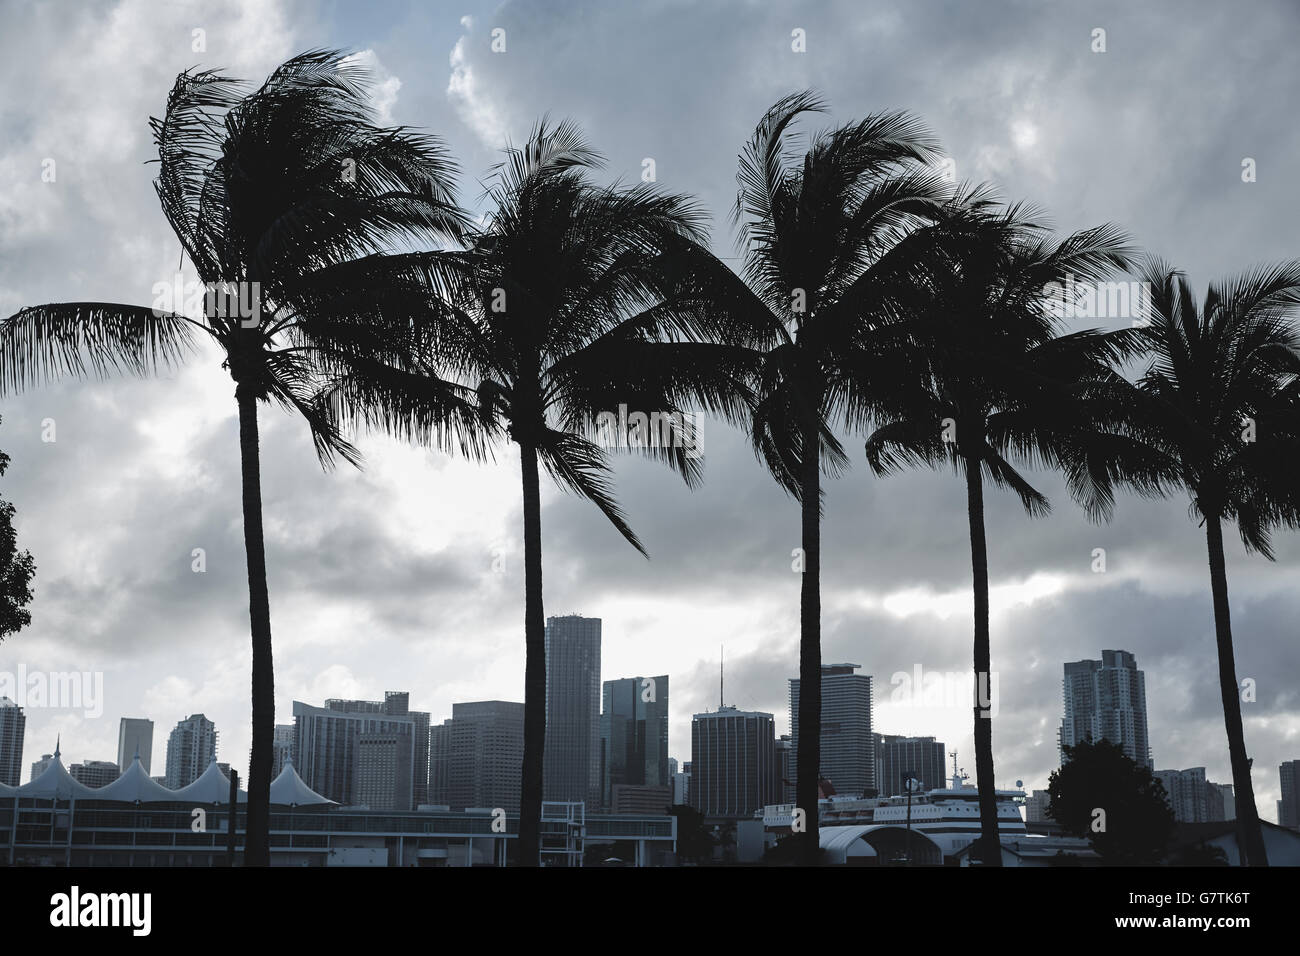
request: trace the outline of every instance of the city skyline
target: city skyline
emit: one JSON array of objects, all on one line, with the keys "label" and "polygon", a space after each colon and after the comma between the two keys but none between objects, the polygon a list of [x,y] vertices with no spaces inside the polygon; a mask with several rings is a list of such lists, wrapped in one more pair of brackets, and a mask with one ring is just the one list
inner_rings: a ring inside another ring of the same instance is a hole
[{"label": "city skyline", "polygon": [[[850,4],[800,11],[813,53],[801,61],[788,55],[789,15],[767,10],[740,24],[733,5],[693,12],[689,28],[654,4],[584,17],[562,7],[531,17],[514,4],[466,3],[467,22],[395,6],[386,18],[286,1],[238,17],[211,9],[207,51],[194,53],[184,11],[118,4],[113,51],[100,48],[109,13],[89,14],[82,30],[37,12],[15,11],[6,79],[31,91],[0,139],[0,161],[33,177],[5,183],[0,205],[11,227],[0,263],[0,312],[69,297],[137,301],[177,260],[141,163],[150,156],[146,118],[159,112],[175,73],[198,62],[255,78],[300,48],[343,45],[370,52],[388,118],[443,134],[465,167],[464,188],[541,114],[574,115],[610,159],[609,178],[639,176],[643,159],[654,157],[661,182],[696,194],[712,214],[716,249],[734,254],[726,213],[734,196],[734,156],[761,110],[790,89],[817,86],[833,105],[828,124],[897,104],[923,115],[952,152],[958,172],[1050,208],[1063,230],[1113,218],[1186,267],[1194,285],[1280,255],[1300,197],[1285,168],[1298,134],[1269,120],[1267,103],[1295,86],[1283,40],[1296,22],[1291,7],[1265,3],[1251,19],[1203,6],[1183,48],[1163,44],[1169,20],[1156,9],[1097,4],[1086,15],[1036,8],[1013,17],[951,12],[936,35],[931,18],[862,14]],[[102,672],[113,713],[146,713],[169,728],[200,700],[240,766],[248,753],[246,599],[238,530],[227,507],[238,473],[227,451],[235,427],[228,379],[209,361],[176,373],[183,409],[166,382],[89,382],[6,398],[0,444],[13,459],[3,487],[39,567],[31,628],[4,645],[0,670]],[[447,715],[454,700],[522,699],[520,524],[512,453],[481,467],[366,437],[367,471],[319,474],[299,423],[272,413],[264,421],[279,720],[288,720],[292,701],[361,696],[387,686],[421,687],[426,710]],[[605,620],[608,673],[671,673],[677,692],[669,739],[687,740],[690,714],[712,705],[713,647],[725,640],[736,704],[776,714],[778,732],[788,731],[783,681],[797,672],[797,580],[789,566],[799,527],[786,499],[755,466],[745,436],[705,423],[706,483],[689,494],[648,463],[619,461],[616,488],[655,560],[645,563],[581,504],[543,487],[548,610],[579,606]],[[1051,479],[1052,522],[1023,521],[1011,500],[989,497],[989,518],[1005,530],[992,543],[995,659],[1007,696],[993,732],[999,778],[1043,784],[1055,761],[1059,662],[1092,656],[1106,636],[1142,660],[1160,766],[1205,766],[1214,780],[1230,779],[1215,677],[1203,549],[1181,499],[1149,504],[1123,495],[1115,523],[1091,527]],[[970,569],[963,564],[964,517],[944,475],[877,481],[858,465],[827,489],[824,659],[872,661],[881,730],[936,736],[967,755],[973,751],[964,711],[908,712],[884,694],[893,673],[966,671]],[[1279,534],[1276,566],[1227,545],[1240,675],[1258,680],[1258,699],[1245,707],[1250,753],[1260,769],[1289,760],[1300,719],[1288,657],[1300,541]],[[117,719],[92,719],[77,709],[27,708],[27,739],[45,753],[61,733],[78,761],[113,758]],[[632,121],[620,104],[638,93],[622,76],[659,77],[665,49],[685,64],[678,82],[720,89],[718,97],[685,97],[671,112],[648,102]],[[85,61],[105,56],[105,102],[87,100],[49,74],[52,49]],[[1252,51],[1249,80],[1206,74],[1191,64],[1220,62],[1222,36]],[[957,66],[941,77],[906,69],[897,52],[924,41]],[[592,61],[538,70],[544,51],[578,45]],[[1271,820],[1281,789],[1272,769],[1258,779],[1260,812]],[[1103,57],[1086,51],[1093,18],[1105,19],[1113,45]],[[75,241],[104,251],[69,270],[57,251]],[[494,60],[486,39],[497,24],[522,41]],[[63,158],[57,186],[36,179],[46,153]],[[1168,204],[1168,181],[1195,186],[1197,203]],[[1258,182],[1242,183],[1239,163],[1248,154],[1260,162]],[[94,492],[82,483],[83,462],[96,462]],[[43,420],[58,422],[57,442],[41,441]],[[205,549],[207,570],[193,572],[193,548]],[[1109,557],[1105,573],[1092,569],[1098,547]]]}]

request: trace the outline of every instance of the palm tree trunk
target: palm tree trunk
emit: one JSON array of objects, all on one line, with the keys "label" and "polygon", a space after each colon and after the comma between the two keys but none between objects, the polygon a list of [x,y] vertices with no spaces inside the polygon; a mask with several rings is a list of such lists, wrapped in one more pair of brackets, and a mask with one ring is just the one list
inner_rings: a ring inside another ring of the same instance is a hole
[{"label": "palm tree trunk", "polygon": [[1239,831],[1247,865],[1267,867],[1268,863],[1251,780],[1251,762],[1246,753],[1232,638],[1221,521],[1217,515],[1206,515],[1206,529],[1218,655],[1220,688],[1229,747]]},{"label": "palm tree trunk", "polygon": [[991,673],[988,567],[982,491],[981,460],[967,456],[965,463],[973,579],[974,611],[974,679],[975,683],[974,736],[976,771],[981,827],[979,857],[985,866],[1002,866],[992,748]]},{"label": "palm tree trunk", "polygon": [[269,790],[272,767],[272,743],[275,705],[272,648],[260,485],[259,445],[256,396],[250,384],[241,383],[236,386],[236,397],[239,411],[243,517],[249,592],[252,645],[252,745],[250,758],[244,866],[269,866]]},{"label": "palm tree trunk", "polygon": [[520,451],[523,488],[523,504],[526,600],[525,607],[526,660],[525,683],[524,748],[522,769],[519,837],[519,865],[539,866],[540,826],[543,792],[543,768],[546,721],[546,683],[545,626],[543,606],[540,501],[537,453],[533,446],[521,444]]},{"label": "palm tree trunk", "polygon": [[820,860],[819,835],[819,802],[821,703],[820,591],[820,455],[818,423],[814,420],[805,424],[802,441],[801,508],[802,529],[801,536],[804,564],[801,587],[800,626],[800,670],[799,731],[797,743],[796,805],[805,811],[806,830],[802,857],[805,865],[817,865]]}]

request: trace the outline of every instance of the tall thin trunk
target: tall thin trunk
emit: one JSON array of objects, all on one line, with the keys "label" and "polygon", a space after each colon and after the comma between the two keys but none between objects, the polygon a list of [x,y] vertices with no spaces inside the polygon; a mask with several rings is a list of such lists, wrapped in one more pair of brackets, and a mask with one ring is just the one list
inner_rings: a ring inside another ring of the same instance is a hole
[{"label": "tall thin trunk", "polygon": [[1232,638],[1221,521],[1217,515],[1207,515],[1206,531],[1214,610],[1220,686],[1233,780],[1239,830],[1243,843],[1242,849],[1249,866],[1268,866],[1267,858],[1251,780],[1251,762],[1246,753]]},{"label": "tall thin trunk", "polygon": [[236,386],[236,397],[239,411],[243,517],[250,603],[249,607],[252,643],[252,745],[250,758],[244,866],[269,866],[269,790],[272,767],[272,743],[275,705],[272,648],[260,485],[259,445],[256,396],[251,384],[241,383]]},{"label": "tall thin trunk", "polygon": [[526,661],[525,680],[524,747],[522,770],[519,840],[519,863],[523,866],[539,866],[540,826],[543,792],[543,768],[546,721],[546,683],[545,626],[543,606],[540,497],[537,454],[534,446],[520,444],[523,497],[524,545],[526,599],[525,606]]},{"label": "tall thin trunk", "polygon": [[990,647],[988,566],[982,491],[981,460],[967,457],[965,462],[973,580],[974,610],[974,643],[973,654],[975,693],[974,718],[974,738],[976,771],[981,827],[979,857],[985,866],[1002,866],[992,746],[991,651]]},{"label": "tall thin trunk", "polygon": [[802,857],[805,865],[817,865],[820,860],[819,835],[819,802],[821,703],[820,588],[820,513],[819,430],[816,420],[804,424],[802,440],[801,489],[801,543],[805,565],[801,585],[800,628],[800,670],[799,733],[797,742],[796,803],[805,813],[806,829]]}]

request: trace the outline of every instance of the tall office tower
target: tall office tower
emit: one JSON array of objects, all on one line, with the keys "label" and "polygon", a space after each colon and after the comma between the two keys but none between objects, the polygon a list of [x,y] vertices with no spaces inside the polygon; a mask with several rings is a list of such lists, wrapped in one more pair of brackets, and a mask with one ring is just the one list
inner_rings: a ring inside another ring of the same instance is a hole
[{"label": "tall office tower", "polygon": [[1300,760],[1293,760],[1282,763],[1279,767],[1281,790],[1281,798],[1277,804],[1279,826],[1300,829]]},{"label": "tall office tower", "polygon": [[790,735],[781,735],[775,742],[775,769],[776,779],[775,794],[778,800],[783,803],[793,803],[795,788],[795,767],[792,754],[792,739]]},{"label": "tall office tower", "polygon": [[756,810],[776,802],[776,771],[774,719],[770,713],[740,711],[733,707],[721,707],[718,711],[693,715],[692,724],[692,751],[690,793],[691,804],[707,817],[748,818]]},{"label": "tall office tower", "polygon": [[[853,664],[822,665],[821,690],[821,745],[820,776],[830,780],[838,794],[861,796],[865,791],[876,789],[876,764],[872,726],[872,677],[853,673],[861,665]],[[791,764],[796,776],[798,771],[800,680],[789,679],[789,691],[791,722]]]},{"label": "tall office tower", "polygon": [[70,776],[76,781],[90,788],[98,788],[106,786],[116,780],[120,774],[118,765],[108,761],[87,761],[83,763],[74,763],[69,769]]},{"label": "tall office tower", "polygon": [[0,783],[15,787],[20,784],[21,766],[26,720],[24,710],[7,697],[0,697]]},{"label": "tall office tower", "polygon": [[129,768],[137,753],[146,774],[150,774],[154,724],[152,720],[144,718],[121,718],[119,728],[119,740],[117,756],[117,762],[120,772],[124,772]]},{"label": "tall office tower", "polygon": [[1152,769],[1153,764],[1149,745],[1144,673],[1137,668],[1134,654],[1121,650],[1103,650],[1101,660],[1085,660],[1064,663],[1064,716],[1060,732],[1061,760],[1065,762],[1064,747],[1090,741],[1108,740],[1120,746],[1125,754],[1139,764]]},{"label": "tall office tower", "polygon": [[1052,817],[1047,812],[1050,805],[1050,793],[1046,790],[1035,790],[1026,798],[1024,806],[1026,811],[1025,818],[1025,823],[1049,823],[1054,822]]},{"label": "tall office tower", "polygon": [[453,704],[453,716],[431,730],[430,767],[430,802],[457,810],[469,808],[501,808],[511,812],[519,811],[523,752],[524,704],[516,702],[483,701]]},{"label": "tall office tower", "polygon": [[394,716],[411,716],[414,721],[415,747],[415,763],[413,768],[414,784],[412,799],[414,807],[428,802],[429,758],[429,735],[431,716],[428,712],[410,711],[409,706],[409,692],[385,691],[384,712]]},{"label": "tall office tower", "polygon": [[292,751],[294,736],[294,724],[283,725],[277,724],[274,726],[272,746],[272,767],[271,780],[277,779],[286,764],[292,762]]},{"label": "tall office tower", "polygon": [[907,793],[903,781],[909,776],[919,780],[925,790],[946,788],[945,745],[931,737],[914,737],[876,734],[877,786],[879,795],[885,797]]},{"label": "tall office tower", "polygon": [[1235,821],[1235,794],[1232,785],[1209,782],[1209,800],[1211,809],[1212,819],[1226,821]]},{"label": "tall office tower", "polygon": [[[292,750],[295,770],[310,787],[318,793],[344,805],[360,805],[370,799],[378,803],[395,802],[393,809],[409,810],[427,800],[427,775],[421,784],[420,772],[428,772],[428,713],[409,712],[405,694],[388,693],[383,702],[327,699],[323,708],[293,701],[294,735]],[[362,735],[368,735],[364,772],[359,775],[358,748]]]},{"label": "tall office tower", "polygon": [[681,791],[680,803],[686,805],[693,805],[691,802],[691,789],[692,763],[689,761],[682,763],[680,793]]},{"label": "tall office tower", "polygon": [[603,709],[600,718],[600,760],[602,784],[602,807],[613,807],[613,786],[671,786],[668,751],[669,699],[669,677],[663,675],[651,678],[634,677],[603,682]]},{"label": "tall office tower", "polygon": [[545,635],[546,671],[546,735],[544,757],[544,799],[549,801],[584,802],[592,810],[601,804],[600,727],[600,677],[601,619],[570,615],[547,618]]},{"label": "tall office tower", "polygon": [[1207,780],[1204,766],[1181,770],[1158,770],[1153,773],[1164,787],[1176,821],[1184,823],[1217,822],[1232,818],[1226,816],[1223,796],[1217,785]]},{"label": "tall office tower", "polygon": [[52,754],[43,754],[41,758],[31,764],[30,771],[31,775],[29,779],[34,780],[38,778],[47,768],[54,758]]},{"label": "tall office tower", "polygon": [[414,781],[412,735],[409,730],[395,729],[358,733],[356,740],[355,777],[353,792],[353,802],[373,810],[409,810],[414,806],[412,792]]},{"label": "tall office tower", "polygon": [[166,787],[174,790],[186,786],[198,778],[215,759],[217,752],[218,734],[213,723],[200,713],[193,715],[179,722],[169,736],[166,754]]}]

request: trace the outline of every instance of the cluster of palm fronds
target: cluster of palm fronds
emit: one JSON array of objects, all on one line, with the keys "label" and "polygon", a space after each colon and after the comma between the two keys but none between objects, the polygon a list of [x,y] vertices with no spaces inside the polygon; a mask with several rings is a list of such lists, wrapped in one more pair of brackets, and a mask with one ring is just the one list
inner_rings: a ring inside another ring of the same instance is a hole
[{"label": "cluster of palm fronds", "polygon": [[[1198,304],[1180,274],[1152,259],[1142,267],[1153,291],[1151,314],[1137,328],[1071,331],[1043,300],[1052,284],[1098,283],[1136,264],[1128,239],[1108,225],[1053,240],[1040,213],[998,203],[986,188],[956,186],[935,170],[939,146],[912,115],[885,111],[812,137],[802,154],[792,147],[792,123],[824,106],[810,93],[783,98],[762,119],[740,157],[736,211],[744,264],[737,275],[708,250],[704,213],[693,200],[648,183],[600,185],[591,176],[602,161],[571,123],[541,124],[492,171],[481,220],[457,206],[454,163],[435,137],[374,125],[366,78],[354,58],[317,50],[289,60],[253,91],[215,72],[182,73],[153,129],[160,163],[156,186],[165,214],[199,280],[217,289],[258,289],[257,321],[221,307],[202,317],[99,302],[28,307],[0,324],[0,389],[19,389],[60,375],[147,374],[181,360],[204,335],[224,354],[238,401],[252,640],[253,731],[245,863],[266,865],[274,694],[259,471],[257,402],[274,400],[306,419],[322,461],[359,459],[346,435],[366,427],[478,459],[507,438],[520,450],[524,518],[526,675],[519,861],[537,864],[545,725],[545,669],[539,464],[562,486],[592,501],[635,548],[644,550],[613,496],[608,442],[592,423],[622,407],[671,417],[710,413],[748,429],[759,459],[801,504],[803,557],[797,802],[807,812],[806,859],[816,859],[820,710],[820,478],[850,465],[843,436],[865,434],[868,463],[882,473],[917,464],[951,465],[967,484],[975,600],[974,677],[990,675],[983,483],[1011,488],[1032,515],[1048,511],[1048,501],[1020,471],[1027,466],[1062,470],[1072,494],[1095,518],[1109,517],[1118,485],[1152,497],[1185,487],[1206,524],[1224,703],[1238,803],[1252,863],[1265,860],[1244,747],[1228,618],[1221,521],[1235,520],[1247,545],[1268,554],[1269,529],[1300,524],[1297,486],[1300,343],[1289,319],[1300,295],[1300,263],[1257,271],[1215,288]],[[974,714],[985,863],[999,863],[990,718]],[[692,485],[701,479],[701,461],[685,441],[644,445]],[[1148,367],[1134,382],[1122,373],[1137,361]]]}]

